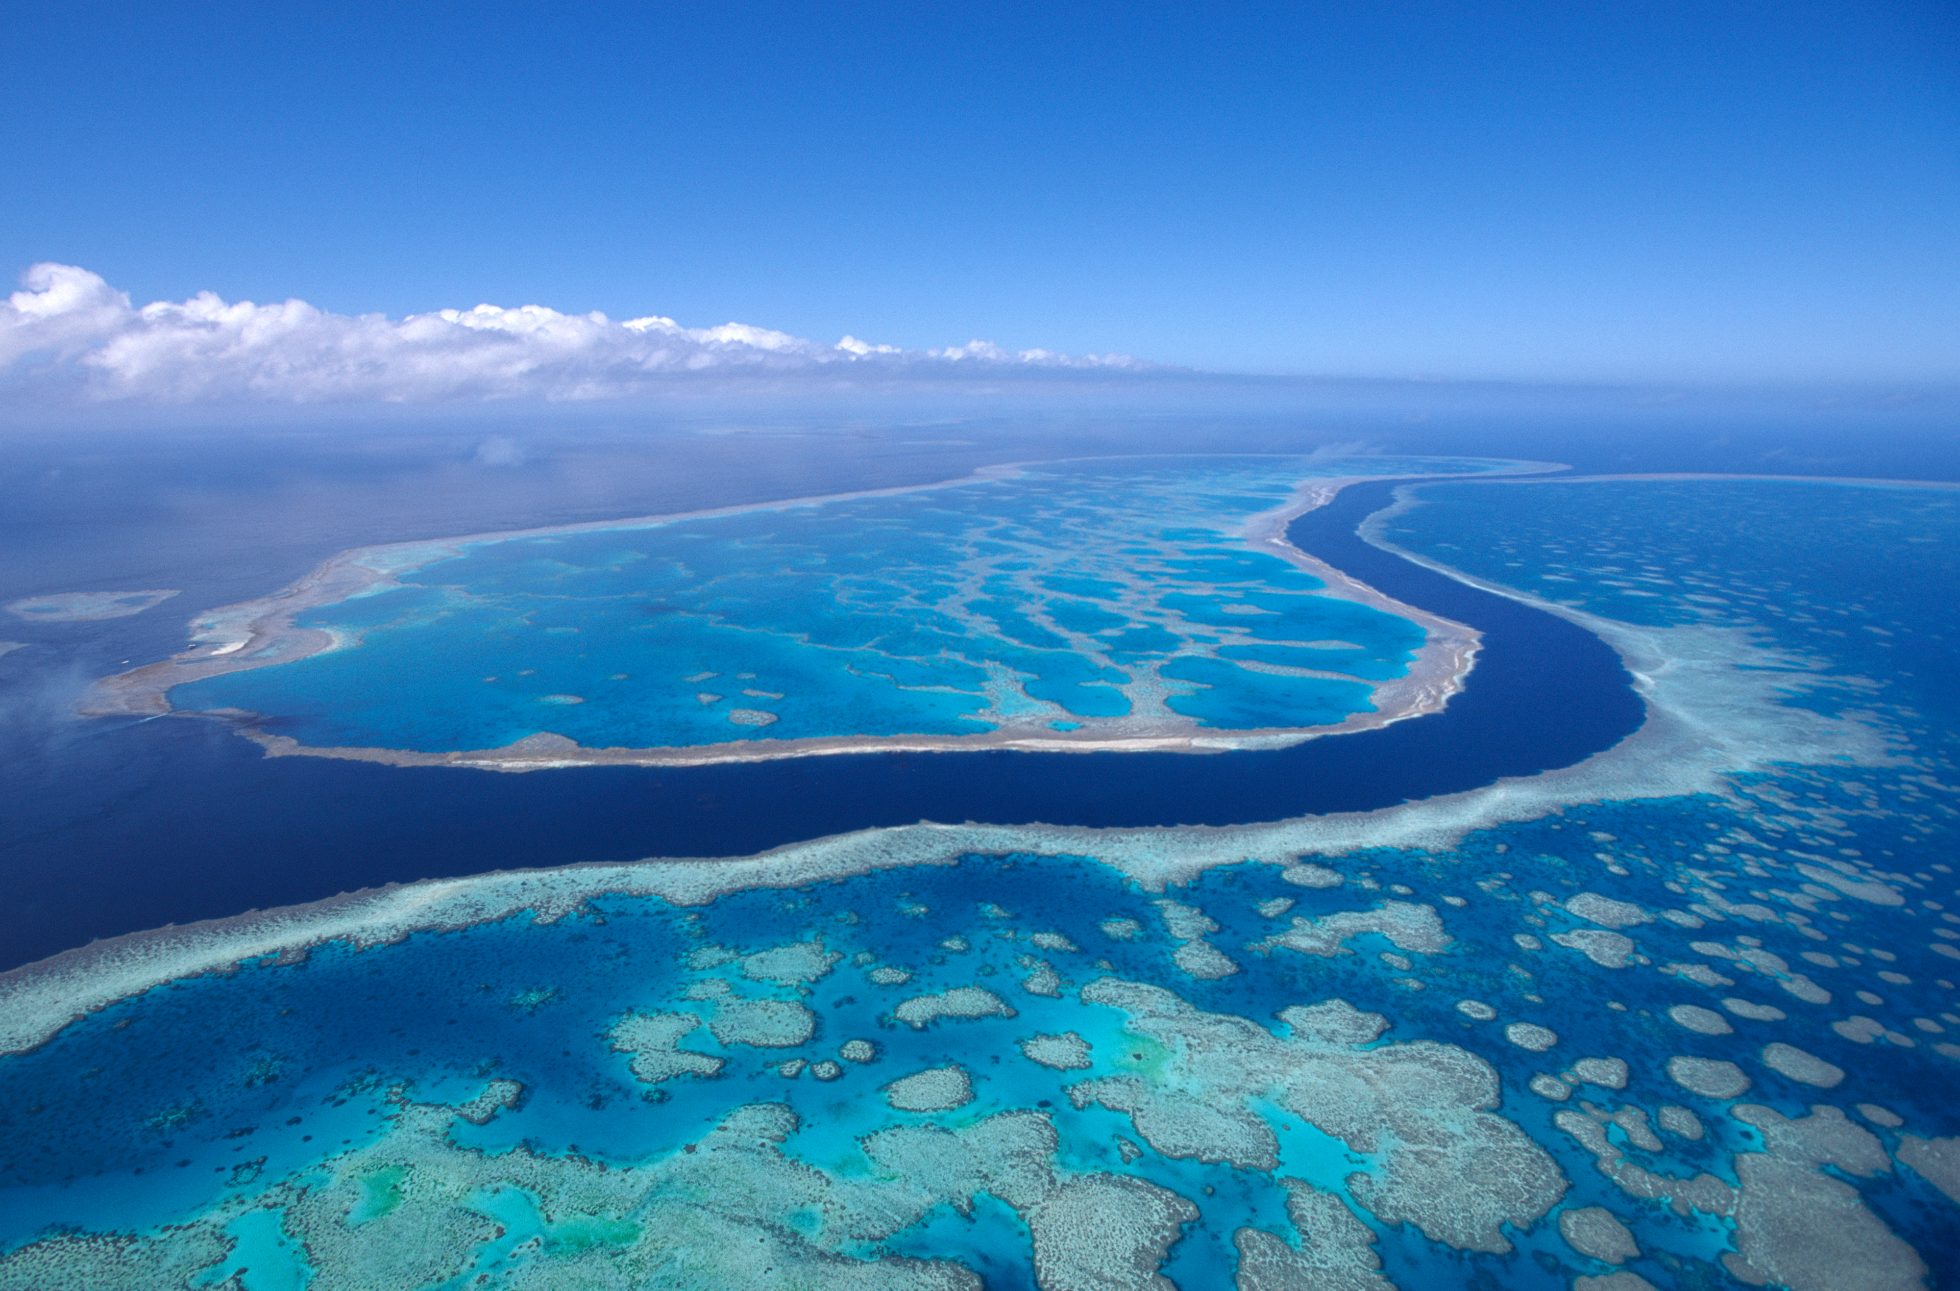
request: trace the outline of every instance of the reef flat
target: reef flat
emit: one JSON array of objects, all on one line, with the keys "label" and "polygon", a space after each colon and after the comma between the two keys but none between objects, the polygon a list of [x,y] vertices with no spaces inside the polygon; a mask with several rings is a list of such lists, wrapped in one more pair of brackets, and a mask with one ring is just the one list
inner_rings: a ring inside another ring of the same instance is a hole
[{"label": "reef flat", "polygon": [[88,702],[95,713],[186,711],[228,716],[270,753],[523,770],[587,763],[680,766],[833,753],[992,748],[1085,752],[1268,748],[1435,712],[1457,691],[1477,649],[1474,630],[1387,598],[1289,545],[1285,524],[1349,480],[1537,467],[1466,459],[1196,458],[1104,459],[999,469],[943,485],[701,513],[370,548],[342,554],[280,594],[201,617],[191,651],[105,682]]},{"label": "reef flat", "polygon": [[1779,1285],[1802,1289],[1943,1285],[1960,1254],[1960,1120],[1948,1097],[1960,1051],[1960,885],[1954,874],[1960,687],[1947,669],[1960,508],[1952,494],[1770,483],[1642,481],[1512,490],[1496,515],[1476,484],[1424,485],[1379,534],[1416,557],[1556,608],[1608,636],[1638,675],[1651,718],[1634,737],[1574,768],[1400,809],[1236,829],[1107,831],[965,826],[869,831],[744,860],[585,867],[426,884],[103,945],[0,980],[7,1057],[0,1057],[0,1286],[46,1286],[53,1275],[111,1285],[739,1285],[771,1280],[857,1286],[1543,1286]]}]

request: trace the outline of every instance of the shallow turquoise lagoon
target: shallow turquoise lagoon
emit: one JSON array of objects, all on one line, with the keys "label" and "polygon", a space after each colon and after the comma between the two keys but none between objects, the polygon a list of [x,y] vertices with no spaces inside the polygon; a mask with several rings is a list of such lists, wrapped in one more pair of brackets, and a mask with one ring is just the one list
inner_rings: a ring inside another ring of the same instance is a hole
[{"label": "shallow turquoise lagoon", "polygon": [[[948,830],[948,861],[790,888],[741,890],[696,907],[604,894],[551,923],[519,915],[358,951],[330,942],[303,959],[181,981],[90,1015],[35,1051],[0,1060],[0,1288],[69,1284],[245,1287],[720,1285],[1078,1287],[1170,1277],[1178,1286],[1561,1287],[1622,1272],[1654,1286],[1942,1287],[1960,1266],[1960,1117],[1951,1096],[1960,1059],[1957,685],[1949,669],[1960,510],[1952,496],[1762,484],[1442,487],[1392,526],[1396,542],[1629,623],[1657,642],[1729,651],[1683,711],[1720,722],[1749,767],[1693,793],[1600,795],[1524,820],[1481,822],[1452,842],[1348,847],[1286,864],[1238,863],[1153,891],[1114,868],[1135,836],[1072,836],[1079,854],[973,853]],[[1207,841],[1167,832],[1147,845],[1172,858]],[[1862,563],[1838,554],[1844,531],[1868,533]],[[1630,787],[1661,770],[1625,764]]]},{"label": "shallow turquoise lagoon", "polygon": [[1373,685],[1403,675],[1426,634],[1411,620],[1328,595],[1320,580],[1241,535],[1249,518],[1283,504],[1302,481],[1347,473],[1456,473],[1494,466],[1459,459],[1144,458],[1041,468],[1005,479],[663,522],[467,543],[452,551],[389,556],[394,582],[302,614],[301,626],[330,629],[344,645],[307,659],[180,685],[170,697],[179,708],[261,713],[266,729],[316,747],[364,746],[428,752],[494,748],[546,732],[589,747],[666,748],[761,740],[1073,730],[1098,735],[1315,727],[1372,710]]}]

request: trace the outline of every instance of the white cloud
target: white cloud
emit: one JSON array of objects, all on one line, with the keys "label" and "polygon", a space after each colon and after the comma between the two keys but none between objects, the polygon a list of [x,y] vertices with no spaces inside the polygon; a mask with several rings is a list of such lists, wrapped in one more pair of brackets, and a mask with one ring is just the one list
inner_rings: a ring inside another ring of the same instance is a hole
[{"label": "white cloud", "polygon": [[876,354],[893,355],[902,353],[901,348],[889,345],[868,343],[848,334],[837,342],[836,349],[860,357]]},{"label": "white cloud", "polygon": [[0,388],[91,399],[165,403],[378,401],[403,402],[517,398],[558,400],[623,397],[706,375],[728,377],[810,374],[909,377],[1046,369],[1139,369],[1144,366],[1123,355],[1071,357],[1039,349],[1014,352],[981,340],[943,349],[912,351],[846,337],[831,345],[740,322],[695,329],[653,314],[617,323],[600,313],[573,315],[534,305],[509,308],[485,304],[400,317],[333,314],[296,299],[276,304],[228,302],[206,291],[186,301],[136,305],[93,272],[47,262],[33,266],[0,308]]}]

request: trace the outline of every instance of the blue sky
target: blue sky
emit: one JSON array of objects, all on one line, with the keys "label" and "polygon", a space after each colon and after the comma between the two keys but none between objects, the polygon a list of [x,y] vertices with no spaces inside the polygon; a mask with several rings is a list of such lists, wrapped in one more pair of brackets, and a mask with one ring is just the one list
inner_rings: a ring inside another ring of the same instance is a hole
[{"label": "blue sky", "polygon": [[1960,376],[1960,12],[1948,4],[1602,3],[1547,5],[632,5],[594,16],[575,6],[11,4],[0,50],[9,124],[0,135],[0,269],[50,260],[87,267],[140,302],[212,291],[229,300],[303,298],[327,311],[400,315],[485,301],[715,324],[735,319],[830,342],[845,334],[910,348],[987,340],[1236,371],[1518,379],[1950,380]]}]

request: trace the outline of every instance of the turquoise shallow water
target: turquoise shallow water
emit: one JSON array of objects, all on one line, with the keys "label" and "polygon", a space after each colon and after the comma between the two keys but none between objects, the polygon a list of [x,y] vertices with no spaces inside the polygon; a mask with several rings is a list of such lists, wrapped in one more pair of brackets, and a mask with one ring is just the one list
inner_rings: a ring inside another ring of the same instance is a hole
[{"label": "turquoise shallow water", "polygon": [[[1719,715],[1766,756],[1718,793],[1582,802],[1530,821],[1486,824],[1448,847],[1361,847],[1290,869],[1246,862],[1155,893],[1088,856],[979,855],[794,889],[742,891],[697,908],[611,896],[548,925],[524,917],[176,983],[88,1018],[33,1053],[0,1059],[0,1286],[31,1286],[46,1257],[112,1285],[463,1286],[480,1273],[509,1285],[738,1285],[796,1277],[835,1286],[932,1284],[911,1258],[957,1262],[995,1286],[1078,1286],[1058,1250],[1137,1258],[1188,1287],[1229,1286],[1249,1261],[1322,1258],[1358,1285],[1563,1287],[1622,1265],[1657,1285],[1741,1285],[1726,1257],[1791,1287],[1950,1285],[1960,1252],[1952,1081],[1959,1051],[1954,778],[1960,697],[1949,671],[1960,509],[1952,495],[1763,484],[1428,487],[1431,502],[1392,523],[1396,542],[1640,627],[1725,642],[1740,669],[1777,668],[1781,699]],[[972,1100],[942,1111],[897,1111],[880,1091],[894,1079],[953,1064]],[[621,1026],[652,1013],[694,1020],[673,1043],[720,1068],[651,1079],[673,1055]],[[1688,1088],[1669,1064],[1682,1057],[1734,1064],[1747,1089]],[[975,988],[1007,1008],[925,1018],[916,1002]],[[1079,1067],[1033,1062],[1022,1044],[1040,1034],[1080,1040]],[[1625,1227],[1634,1255],[1574,1238],[1598,1210]],[[1109,1181],[1092,1216],[1072,1224],[1070,1199]],[[1859,735],[1819,749],[1810,718]],[[1792,1065],[1777,1043],[1829,1066]]]},{"label": "turquoise shallow water", "polygon": [[1360,471],[1449,473],[1488,467],[1462,459],[1143,458],[1041,468],[1010,479],[631,527],[479,542],[401,573],[398,584],[305,612],[301,625],[333,629],[350,646],[299,661],[178,686],[171,702],[190,709],[242,709],[266,715],[265,729],[314,746],[371,746],[428,752],[492,748],[546,732],[592,747],[676,747],[770,739],[1087,730],[1091,733],[1318,726],[1371,710],[1372,684],[1402,675],[1425,634],[1407,619],[1325,595],[1321,581],[1238,536],[1248,518],[1282,503],[1302,480]]}]

